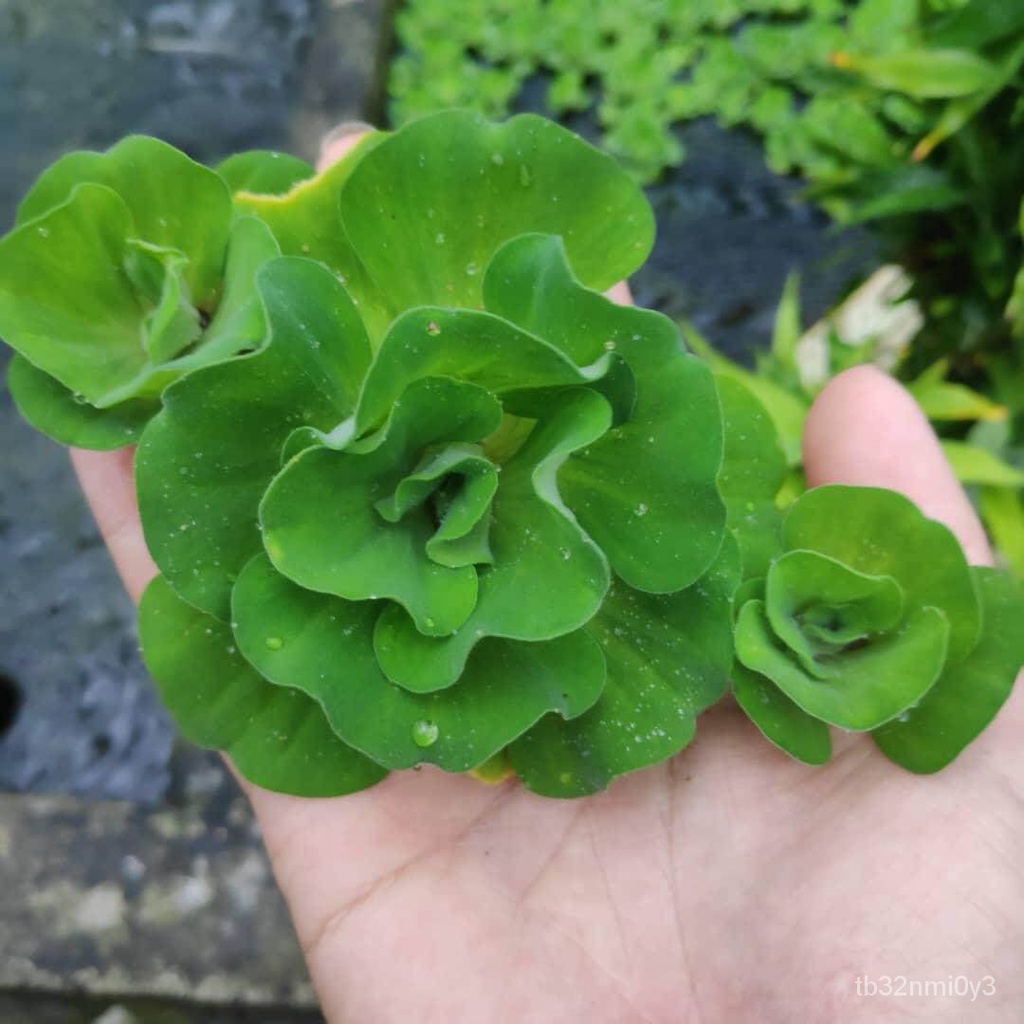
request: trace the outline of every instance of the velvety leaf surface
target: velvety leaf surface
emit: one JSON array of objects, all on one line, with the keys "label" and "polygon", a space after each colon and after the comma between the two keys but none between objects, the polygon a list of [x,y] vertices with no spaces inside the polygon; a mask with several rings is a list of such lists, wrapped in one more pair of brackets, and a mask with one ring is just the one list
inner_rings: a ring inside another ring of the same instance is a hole
[{"label": "velvety leaf surface", "polygon": [[[229,190],[217,175],[161,141],[138,136],[126,139],[104,154],[72,153],[46,170],[20,207],[16,229],[0,241],[0,332],[31,363],[96,408],[104,409],[135,400],[157,400],[164,388],[188,370],[255,345],[263,333],[262,316],[252,282],[257,268],[279,251],[267,229],[253,219],[234,223]],[[68,420],[56,389],[48,392],[57,407],[45,412],[46,392],[38,387],[33,394],[36,419]],[[109,448],[109,438],[100,435],[96,444]],[[89,413],[90,424],[102,418]]]},{"label": "velvety leaf surface", "polygon": [[369,134],[341,159],[322,172],[299,182],[286,192],[278,194],[246,191],[235,193],[234,200],[236,208],[259,218],[270,228],[284,255],[306,257],[324,263],[345,284],[359,306],[364,320],[374,338],[381,336],[392,318],[366,274],[359,257],[341,226],[340,213],[341,194],[352,173],[361,160],[388,136],[380,132]]},{"label": "velvety leaf surface", "polygon": [[140,605],[140,631],[144,655],[161,696],[183,734],[198,745],[226,751],[241,774],[262,787],[298,796],[325,797],[347,794],[373,785],[388,773],[341,742],[331,730],[321,708],[305,694],[271,684],[238,654],[229,626],[182,601],[159,576],[147,588]]},{"label": "velvety leaf surface", "polygon": [[150,400],[132,400],[101,410],[80,399],[51,376],[33,366],[26,358],[16,354],[10,363],[7,380],[8,388],[20,414],[36,429],[63,445],[94,450],[111,450],[136,443],[149,420],[160,410],[159,402]]},{"label": "velvety leaf surface", "polygon": [[346,451],[312,447],[296,457],[272,482],[259,509],[266,550],[278,570],[303,587],[356,601],[380,598],[394,599],[414,617],[418,631],[439,637],[453,632],[468,619],[477,601],[477,574],[472,565],[451,568],[429,559],[426,547],[436,529],[429,507],[418,506],[394,522],[374,508],[377,500],[386,499],[417,466],[421,452],[457,442],[478,442],[496,429],[502,417],[501,407],[491,394],[474,385],[441,377],[417,380],[395,402],[389,424],[373,438]]},{"label": "velvety leaf surface", "polygon": [[984,629],[978,645],[965,659],[948,665],[936,684],[914,708],[872,733],[875,741],[887,757],[911,771],[925,773],[938,771],[954,760],[990,723],[1010,694],[1016,677],[1024,663],[1024,587],[1009,575],[991,569],[974,567],[972,572],[978,583],[981,599]]},{"label": "velvety leaf surface", "polygon": [[714,568],[694,586],[672,595],[652,595],[637,591],[616,580],[598,614],[585,629],[602,646],[608,668],[608,682],[597,704],[587,713],[565,723],[549,715],[509,748],[509,760],[527,787],[546,796],[575,797],[601,790],[620,774],[656,764],[677,753],[693,739],[696,716],[726,692],[732,659],[731,598],[739,577],[739,554],[732,540],[728,540]]},{"label": "velvety leaf surface", "polygon": [[847,645],[867,641],[899,626],[903,610],[902,592],[894,579],[888,576],[868,576],[850,569],[835,560],[811,551],[789,551],[771,564],[767,575],[765,608],[770,625],[775,634],[798,658],[807,672],[819,678],[826,678],[837,670],[832,660],[841,655]]},{"label": "velvety leaf surface", "polygon": [[165,409],[152,421],[142,437],[136,458],[137,488],[148,547],[172,587],[195,606],[226,620],[231,586],[242,567],[262,547],[256,519],[260,499],[280,465],[280,451],[290,433],[303,424],[328,430],[353,413],[358,387],[370,358],[369,345],[359,315],[344,288],[326,268],[307,260],[284,258],[269,263],[258,276],[258,287],[269,325],[269,340],[261,350],[233,361],[202,368],[182,379],[165,393]]},{"label": "velvety leaf surface", "polygon": [[233,194],[243,192],[255,195],[285,195],[297,185],[315,176],[315,169],[304,161],[288,154],[265,150],[254,150],[231,155],[214,168]]},{"label": "velvety leaf surface", "polygon": [[144,136],[129,136],[103,154],[73,153],[61,159],[44,172],[19,207],[17,223],[22,225],[72,198],[76,187],[86,182],[105,186],[117,194],[128,208],[133,228],[132,236],[155,246],[181,251],[189,262],[184,275],[193,303],[202,309],[213,305],[217,295],[232,212],[229,190],[218,175],[162,141]]},{"label": "velvety leaf surface", "polygon": [[128,208],[116,193],[101,185],[80,185],[70,201],[0,238],[0,334],[13,348],[72,391],[100,406],[113,390],[136,379],[149,361],[139,340],[144,310],[123,268],[128,252],[127,239],[135,229]]},{"label": "velvety leaf surface", "polygon": [[270,680],[306,691],[322,704],[333,729],[345,741],[387,767],[397,770],[428,761],[448,771],[466,771],[488,760],[549,711],[568,717],[579,715],[595,702],[604,684],[605,670],[600,648],[581,631],[548,642],[520,643],[491,639],[476,647],[457,686],[432,694],[414,694],[388,681],[379,669],[373,647],[373,627],[382,606],[380,602],[352,602],[299,588],[279,573],[260,555],[248,565],[236,584],[233,602],[236,638],[243,653]]},{"label": "velvety leaf surface", "polygon": [[892,576],[902,588],[907,613],[916,608],[931,607],[943,612],[949,624],[949,655],[952,660],[966,656],[977,641],[981,626],[978,602],[969,568],[956,538],[944,525],[925,518],[912,502],[897,493],[881,489],[828,486],[814,489],[801,497],[788,511],[782,530],[786,549],[809,549],[828,556],[861,573],[872,576]]},{"label": "velvety leaf surface", "polygon": [[740,381],[721,375],[715,375],[724,419],[724,454],[719,486],[727,511],[727,525],[740,545],[745,579],[759,577],[767,572],[769,562],[781,549],[781,530],[782,516],[776,505],[776,498],[787,476],[787,462],[771,418],[764,406]]},{"label": "velvety leaf surface", "polygon": [[494,500],[490,538],[494,563],[479,571],[479,596],[470,616],[452,635],[432,637],[396,609],[385,610],[376,627],[375,649],[383,671],[396,683],[421,692],[450,686],[459,678],[473,647],[487,635],[530,641],[547,640],[579,629],[596,613],[607,591],[611,577],[605,557],[567,511],[556,486],[557,470],[569,455],[605,432],[610,422],[610,409],[603,398],[585,389],[565,396],[545,420],[540,421],[522,448],[503,466]]},{"label": "velvety leaf surface", "polygon": [[280,254],[277,244],[268,228],[254,217],[238,217],[231,227],[228,252],[223,274],[222,292],[214,315],[204,333],[201,349],[191,356],[187,355],[176,362],[176,371],[183,372],[200,365],[211,363],[249,348],[257,347],[264,338],[266,327],[259,291],[256,286],[256,275],[263,265]]},{"label": "velvety leaf surface", "polygon": [[76,151],[64,155],[42,173],[19,203],[15,219],[15,226],[19,227],[49,212],[69,199],[76,186],[84,183],[105,184],[104,159],[101,153],[90,151]]},{"label": "velvety leaf surface", "polygon": [[356,422],[357,433],[381,424],[396,400],[414,380],[432,376],[446,376],[469,382],[502,397],[519,392],[576,386],[598,381],[612,366],[607,352],[601,352],[589,366],[580,367],[544,338],[529,333],[503,319],[485,312],[426,307],[405,312],[392,326],[376,354],[361,393]]},{"label": "velvety leaf surface", "polygon": [[379,294],[393,314],[421,305],[481,306],[482,276],[496,250],[508,240],[529,232],[542,232],[563,237],[575,273],[590,287],[603,290],[633,273],[645,260],[653,240],[653,216],[642,194],[613,160],[559,126],[530,114],[495,125],[470,112],[448,111],[424,118],[383,141],[355,170],[343,193],[342,214],[346,235],[362,259]]},{"label": "velvety leaf surface", "polygon": [[931,607],[916,609],[899,629],[857,650],[839,655],[829,665],[828,675],[822,678],[810,673],[784,648],[772,632],[762,601],[750,601],[741,609],[736,624],[736,656],[745,667],[768,678],[803,710],[823,721],[849,730],[868,731],[894,718],[921,699],[938,678],[946,659],[949,627],[943,612]]},{"label": "velvety leaf surface", "polygon": [[830,759],[833,750],[828,725],[805,712],[768,679],[736,662],[732,669],[733,694],[747,715],[767,739],[793,757],[809,765],[826,764]]},{"label": "velvety leaf surface", "polygon": [[676,326],[657,313],[617,305],[581,285],[573,276],[560,240],[535,234],[512,241],[497,254],[486,275],[483,292],[487,308],[551,343],[579,364],[589,364],[612,351],[630,368],[635,386],[635,404],[629,419],[565,462],[558,480],[564,500],[607,556],[615,573],[632,587],[659,594],[684,588],[705,573],[720,548],[726,514],[715,484],[722,460],[721,414],[711,373],[703,362],[685,353]]}]

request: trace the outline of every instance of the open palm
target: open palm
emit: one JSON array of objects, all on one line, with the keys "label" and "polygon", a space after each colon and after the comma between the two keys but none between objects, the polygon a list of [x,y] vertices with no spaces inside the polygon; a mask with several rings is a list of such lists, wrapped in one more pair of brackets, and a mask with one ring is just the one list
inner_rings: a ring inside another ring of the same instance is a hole
[{"label": "open palm", "polygon": [[[887,762],[864,736],[834,736],[835,756],[826,768],[805,768],[770,746],[732,703],[724,702],[700,718],[695,743],[665,764],[616,781],[606,793],[568,803],[534,796],[512,780],[494,788],[431,768],[395,774],[371,790],[334,800],[302,800],[246,786],[330,1024],[550,1024],[697,1024],[821,1024],[899,1020],[1013,1022],[1024,1020],[1024,869],[1024,693],[1016,693],[984,736],[944,773],[915,777]],[[984,533],[926,421],[906,393],[881,373],[862,367],[836,378],[819,398],[805,426],[805,461],[809,482],[884,486],[901,491],[956,533],[973,563],[991,559]],[[74,452],[75,468],[127,587],[136,600],[157,571],[146,550],[134,498],[131,452]],[[339,158],[355,141],[352,135],[326,143],[320,165]]]},{"label": "open palm", "polygon": [[[393,775],[372,790],[335,800],[301,800],[247,787],[328,1019],[332,1022],[650,1022],[1017,1021],[1024,1015],[1024,876],[1017,856],[1024,842],[1024,702],[1016,693],[989,731],[950,768],[935,777],[913,777],[887,762],[865,737],[839,735],[834,760],[825,768],[806,768],[772,748],[730,702],[702,716],[695,744],[668,763],[617,781],[607,793],[569,803],[536,797],[512,780],[494,788],[432,769]],[[824,391],[806,425],[805,456],[810,480],[898,488],[956,532],[973,562],[989,558],[984,535],[923,417],[903,390],[875,370],[857,369],[838,378]],[[128,588],[137,597],[155,571],[145,549],[134,503],[130,453],[75,453],[76,468]]]}]

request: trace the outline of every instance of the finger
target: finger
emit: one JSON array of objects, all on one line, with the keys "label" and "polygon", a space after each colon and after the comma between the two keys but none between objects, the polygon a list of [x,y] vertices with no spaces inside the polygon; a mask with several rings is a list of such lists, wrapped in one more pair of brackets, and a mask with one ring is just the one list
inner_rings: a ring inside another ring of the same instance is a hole
[{"label": "finger", "polygon": [[88,503],[122,580],[133,601],[137,602],[150,581],[159,571],[151,558],[145,543],[135,494],[133,464],[134,448],[126,448],[112,452],[101,452],[71,449],[71,460]]},{"label": "finger", "polygon": [[317,171],[321,172],[340,160],[367,134],[374,130],[372,126],[364,122],[358,121],[347,121],[340,124],[327,134],[321,141],[319,154],[316,164]]},{"label": "finger", "polygon": [[607,298],[619,305],[626,306],[633,306],[633,297],[628,282],[622,281],[612,286],[605,294]]},{"label": "finger", "polygon": [[984,530],[923,412],[908,392],[888,375],[868,365],[848,370],[831,381],[820,394],[806,419],[803,441],[804,463],[810,487],[833,483],[890,488],[907,496],[929,517],[947,525],[958,538],[971,564],[992,564],[992,554]]}]

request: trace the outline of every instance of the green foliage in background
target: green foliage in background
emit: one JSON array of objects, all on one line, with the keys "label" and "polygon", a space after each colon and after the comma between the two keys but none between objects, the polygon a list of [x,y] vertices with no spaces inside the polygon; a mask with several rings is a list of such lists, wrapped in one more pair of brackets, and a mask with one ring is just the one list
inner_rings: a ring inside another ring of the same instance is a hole
[{"label": "green foliage in background", "polygon": [[871,223],[881,236],[885,257],[909,271],[925,323],[899,370],[910,381],[943,359],[943,371],[953,381],[980,389],[1010,410],[1010,445],[1024,443],[1024,279],[1019,221],[1024,190],[1024,5],[1001,0],[644,0],[628,4],[607,0],[585,5],[574,0],[408,0],[398,20],[402,49],[391,72],[392,116],[400,122],[440,105],[463,104],[495,114],[513,105],[524,84],[539,72],[547,82],[546,104],[554,115],[592,112],[602,133],[602,144],[646,181],[685,156],[674,127],[698,117],[713,116],[724,126],[749,128],[763,139],[767,163],[777,172],[798,174],[808,182],[810,195],[841,224]]}]

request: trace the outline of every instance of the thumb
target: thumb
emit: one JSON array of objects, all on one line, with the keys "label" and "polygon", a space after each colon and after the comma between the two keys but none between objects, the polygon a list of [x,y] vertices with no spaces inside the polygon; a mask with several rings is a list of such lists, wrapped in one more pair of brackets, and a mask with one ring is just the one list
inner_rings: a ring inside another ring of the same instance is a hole
[{"label": "thumb", "polygon": [[948,526],[959,540],[971,564],[992,564],[992,553],[983,528],[943,452],[930,423],[909,393],[892,378],[873,367],[863,366],[846,371],[831,381],[820,394],[806,419],[803,441],[803,454],[808,484],[813,487],[831,483],[881,487],[898,491],[914,502],[927,516]]}]

